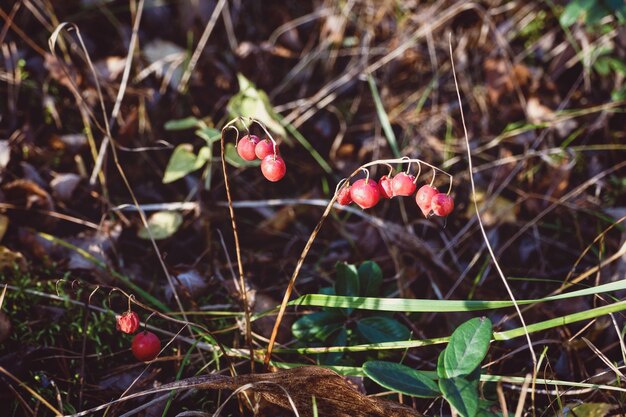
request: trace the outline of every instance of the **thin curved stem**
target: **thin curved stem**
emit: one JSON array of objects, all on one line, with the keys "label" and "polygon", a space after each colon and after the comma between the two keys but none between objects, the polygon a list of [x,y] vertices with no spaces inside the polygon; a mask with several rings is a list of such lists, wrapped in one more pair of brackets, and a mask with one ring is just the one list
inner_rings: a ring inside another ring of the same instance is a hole
[{"label": "thin curved stem", "polygon": [[229,129],[234,129],[239,133],[237,128],[233,124],[237,119],[230,122],[222,129],[220,143],[222,169],[229,211],[234,238],[235,248],[239,277],[240,291],[244,308],[245,326],[245,332],[246,342],[250,350],[250,363],[251,371],[254,372],[254,354],[252,342],[251,319],[250,307],[248,300],[242,261],[238,234],[229,183],[226,166],[225,153],[225,131]]}]

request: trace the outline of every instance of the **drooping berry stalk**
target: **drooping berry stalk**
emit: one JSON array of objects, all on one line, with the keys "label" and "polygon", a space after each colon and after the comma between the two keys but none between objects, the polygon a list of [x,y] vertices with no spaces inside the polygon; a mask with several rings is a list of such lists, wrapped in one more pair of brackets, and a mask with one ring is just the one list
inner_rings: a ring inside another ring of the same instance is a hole
[{"label": "drooping berry stalk", "polygon": [[[367,179],[377,186],[378,200],[380,197],[379,185],[373,180],[369,179],[369,173],[366,169],[370,167],[378,165],[403,164],[418,164],[419,168],[418,177],[421,172],[421,164],[432,168],[434,172],[438,171],[449,177],[450,182],[448,194],[451,192],[453,179],[452,175],[432,165],[421,160],[404,157],[405,158],[378,160],[367,163],[361,166],[354,171],[345,179],[343,184],[337,187],[336,191],[326,207],[318,223],[312,232],[303,249],[297,262],[284,294],[275,322],[274,327],[267,348],[264,360],[265,367],[269,366],[279,327],[282,320],[288,303],[300,270],[308,253],[322,226],[336,201],[341,203],[345,202],[345,189],[350,186],[350,197],[354,201],[354,187],[360,180],[349,186],[351,179],[363,170],[367,171]],[[414,187],[416,178],[410,180]]]}]

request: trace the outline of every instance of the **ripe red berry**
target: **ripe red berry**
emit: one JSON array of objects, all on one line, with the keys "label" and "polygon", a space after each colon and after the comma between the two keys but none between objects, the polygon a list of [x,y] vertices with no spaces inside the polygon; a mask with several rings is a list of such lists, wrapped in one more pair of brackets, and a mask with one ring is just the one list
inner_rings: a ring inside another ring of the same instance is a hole
[{"label": "ripe red berry", "polygon": [[429,185],[424,185],[416,192],[416,202],[425,217],[428,217],[431,211],[431,201],[433,197],[438,193],[437,189]]},{"label": "ripe red berry", "polygon": [[379,187],[379,191],[382,198],[390,199],[393,195],[392,186],[392,179],[385,175],[384,175],[379,179],[378,183]]},{"label": "ripe red berry", "polygon": [[251,161],[256,158],[255,149],[256,146],[259,142],[259,138],[255,135],[246,135],[240,139],[236,146],[239,156],[243,159],[247,161]]},{"label": "ripe red berry", "polygon": [[392,180],[392,190],[394,196],[408,196],[415,192],[416,188],[416,184],[414,183],[415,177],[411,175],[402,172],[395,175]]},{"label": "ripe red berry", "polygon": [[441,193],[437,193],[439,194],[434,195],[431,201],[431,208],[435,215],[439,216],[444,217],[448,216],[453,210],[454,206],[454,202],[451,196]]},{"label": "ripe red berry", "polygon": [[[262,160],[269,155],[274,155],[274,143],[267,139],[257,142],[255,149],[255,153],[256,157]],[[279,155],[278,146],[276,146],[276,154]]]},{"label": "ripe red berry", "polygon": [[286,166],[284,160],[279,156],[274,156],[273,154],[269,154],[262,159],[261,166],[261,170],[266,179],[272,182],[276,182],[283,178],[286,172]]},{"label": "ripe red berry", "polygon": [[378,183],[370,179],[360,179],[351,185],[350,190],[350,195],[353,201],[363,209],[371,208],[379,202],[380,198],[380,193]]},{"label": "ripe red berry", "polygon": [[136,359],[143,361],[150,361],[156,358],[161,349],[161,343],[158,337],[153,333],[148,331],[144,331],[137,334],[133,339],[131,344],[132,352]]},{"label": "ripe red berry", "polygon": [[139,327],[140,323],[139,317],[137,313],[130,311],[128,311],[117,317],[116,326],[117,330],[121,331],[128,334],[132,334],[136,332]]},{"label": "ripe red berry", "polygon": [[350,193],[350,186],[342,186],[338,193],[336,201],[341,205],[345,206],[351,204],[352,200]]}]

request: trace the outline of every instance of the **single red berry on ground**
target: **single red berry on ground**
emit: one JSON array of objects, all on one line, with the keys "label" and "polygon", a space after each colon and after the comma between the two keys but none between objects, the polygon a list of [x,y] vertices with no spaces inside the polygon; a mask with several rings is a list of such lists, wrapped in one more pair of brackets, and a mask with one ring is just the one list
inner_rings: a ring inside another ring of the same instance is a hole
[{"label": "single red berry on ground", "polygon": [[451,196],[441,193],[439,193],[432,197],[431,204],[431,208],[434,214],[438,216],[445,217],[449,215],[453,210],[454,206],[454,202]]},{"label": "single red berry on ground", "polygon": [[241,158],[247,161],[253,161],[256,157],[255,148],[258,143],[260,139],[255,135],[246,135],[241,138],[237,144],[236,148],[238,153]]},{"label": "single red berry on ground", "polygon": [[133,339],[131,345],[132,352],[136,359],[142,361],[150,361],[156,358],[161,349],[161,343],[158,337],[153,333],[148,331],[144,331],[137,334]]},{"label": "single red berry on ground", "polygon": [[429,185],[424,185],[416,192],[416,202],[425,217],[428,217],[431,211],[431,202],[433,197],[438,193],[437,189]]},{"label": "single red berry on ground", "polygon": [[394,196],[408,196],[412,194],[416,190],[415,177],[412,175],[402,172],[395,175],[392,180],[392,190]]},{"label": "single red berry on ground", "polygon": [[379,202],[380,196],[379,186],[377,182],[370,179],[360,179],[351,185],[350,190],[350,195],[353,201],[363,209],[371,208]]},{"label": "single red berry on ground", "polygon": [[[262,160],[269,155],[274,155],[274,143],[267,139],[259,141],[256,145],[255,150],[256,157]],[[276,154],[279,154],[278,150],[278,146],[276,146]]]},{"label": "single red berry on ground", "polygon": [[350,193],[350,188],[352,188],[348,185],[349,186],[342,186],[338,193],[336,201],[341,205],[345,206],[351,204],[352,200]]},{"label": "single red berry on ground", "polygon": [[392,183],[392,179],[385,175],[384,175],[379,179],[378,183],[379,187],[379,191],[382,198],[389,199],[393,197]]},{"label": "single red berry on ground", "polygon": [[136,332],[139,327],[140,323],[138,314],[132,311],[127,311],[121,315],[116,317],[116,326],[117,330],[121,331],[128,334],[132,334]]},{"label": "single red berry on ground", "polygon": [[264,157],[261,163],[261,169],[262,173],[268,181],[274,182],[278,181],[283,178],[286,172],[286,166],[284,160],[279,155],[275,156],[271,154]]}]

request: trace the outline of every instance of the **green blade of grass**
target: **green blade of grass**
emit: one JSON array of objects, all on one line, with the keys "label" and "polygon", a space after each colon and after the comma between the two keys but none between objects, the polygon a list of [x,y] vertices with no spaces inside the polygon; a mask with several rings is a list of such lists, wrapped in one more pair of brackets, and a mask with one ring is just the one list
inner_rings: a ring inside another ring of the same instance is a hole
[{"label": "green blade of grass", "polygon": [[[507,308],[513,306],[512,301],[451,300],[405,299],[341,296],[318,294],[308,294],[291,301],[289,305],[302,306],[310,306],[338,308],[348,308],[366,310],[400,312],[463,312]],[[562,294],[536,299],[518,300],[518,305],[526,305],[605,293],[626,289],[626,279],[610,283]]]},{"label": "green blade of grass", "polygon": [[372,75],[368,74],[367,78],[369,87],[373,98],[378,117],[394,157],[399,158],[402,156],[398,146],[396,137],[391,125],[387,114],[385,110],[375,81]]},{"label": "green blade of grass", "polygon": [[326,161],[304,136],[300,133],[296,127],[291,124],[286,122],[280,115],[276,115],[277,118],[287,131],[307,150],[323,170],[328,174],[332,174],[332,168]]},{"label": "green blade of grass", "polygon": [[[406,349],[445,343],[449,342],[449,337],[443,337],[439,338],[415,340],[356,345],[352,346],[343,346],[300,348],[278,348],[274,351],[285,353],[316,354],[338,352],[353,352]],[[620,311],[626,310],[626,301],[619,302],[596,308],[536,323],[527,326],[528,333],[532,333],[598,317]],[[523,326],[506,331],[493,333],[493,340],[499,341],[504,340],[508,340],[526,335]]]}]

